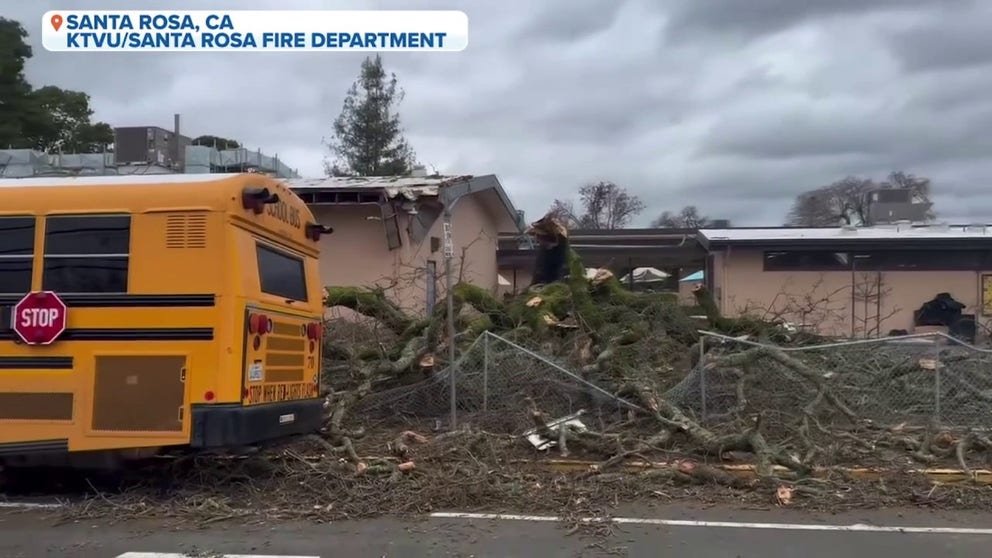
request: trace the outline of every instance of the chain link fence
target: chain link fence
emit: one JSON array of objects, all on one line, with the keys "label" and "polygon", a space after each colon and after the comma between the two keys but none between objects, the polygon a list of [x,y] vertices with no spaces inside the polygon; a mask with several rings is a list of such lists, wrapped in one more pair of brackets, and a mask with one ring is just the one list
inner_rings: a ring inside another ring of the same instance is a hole
[{"label": "chain link fence", "polygon": [[948,427],[973,428],[992,428],[992,350],[975,347],[941,333],[923,334],[797,347],[776,346],[701,331],[700,364],[667,394],[668,400],[710,424],[717,424],[746,409],[800,416],[825,402],[839,411],[844,407],[859,419],[865,419],[882,426],[923,426],[935,422]]},{"label": "chain link fence", "polygon": [[403,386],[372,394],[364,398],[354,413],[366,420],[399,420],[412,423],[428,419],[447,426],[467,424],[493,432],[519,434],[535,426],[529,412],[533,406],[555,419],[581,411],[601,425],[623,420],[627,411],[640,409],[634,404],[614,395],[569,369],[563,362],[493,333],[485,332],[461,355],[454,365],[416,384]]},{"label": "chain link fence", "polygon": [[[854,420],[890,427],[923,427],[936,421],[947,427],[992,428],[992,350],[976,348],[939,333],[794,347],[772,345],[702,331],[696,359],[679,355],[692,370],[679,381],[671,382],[671,363],[630,360],[622,366],[639,368],[638,383],[655,390],[692,418],[717,431],[739,429],[743,418],[761,413],[770,432],[778,425],[785,440],[805,417],[814,418],[822,428],[844,428]],[[486,332],[462,353],[454,365],[422,381],[371,394],[354,411],[364,421],[432,422],[434,429],[466,424],[494,432],[519,434],[535,426],[528,411],[534,406],[553,419],[584,410],[592,425],[602,429],[622,420],[638,405],[613,394],[617,387],[609,379],[593,375],[583,376],[581,367],[572,359]]]}]

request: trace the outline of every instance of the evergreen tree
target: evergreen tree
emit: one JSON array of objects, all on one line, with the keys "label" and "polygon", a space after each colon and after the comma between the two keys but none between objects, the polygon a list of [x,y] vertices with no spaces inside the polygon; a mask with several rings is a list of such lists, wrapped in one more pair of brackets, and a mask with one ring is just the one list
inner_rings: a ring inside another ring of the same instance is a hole
[{"label": "evergreen tree", "polygon": [[414,152],[403,136],[399,115],[394,109],[403,99],[403,91],[398,88],[395,74],[386,75],[380,55],[368,58],[362,63],[360,76],[348,91],[342,111],[333,124],[334,135],[329,147],[336,160],[332,163],[325,162],[325,172],[331,176],[387,176],[408,174],[415,163]]}]

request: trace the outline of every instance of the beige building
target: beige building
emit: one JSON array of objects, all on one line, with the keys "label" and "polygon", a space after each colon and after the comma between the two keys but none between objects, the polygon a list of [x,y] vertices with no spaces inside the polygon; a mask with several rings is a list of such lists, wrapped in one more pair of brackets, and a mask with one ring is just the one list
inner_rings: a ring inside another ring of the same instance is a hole
[{"label": "beige building", "polygon": [[399,305],[412,314],[422,314],[444,296],[444,271],[445,267],[443,214],[446,204],[451,210],[451,239],[455,281],[463,280],[497,293],[496,247],[500,233],[520,233],[522,219],[494,175],[472,177],[387,177],[291,179],[286,182],[310,207],[319,223],[334,228],[334,233],[321,239],[321,277],[326,286],[357,286],[386,288]]},{"label": "beige building", "polygon": [[992,229],[984,226],[929,226],[889,225],[866,228],[825,228],[711,229],[699,231],[698,241],[708,252],[705,280],[725,315],[732,316],[748,312],[769,318],[780,318],[824,334],[848,337],[881,337],[895,330],[911,333],[936,329],[918,324],[922,306],[944,292],[963,306],[961,319],[949,328],[951,333],[969,338],[977,334],[981,338],[992,316]]}]

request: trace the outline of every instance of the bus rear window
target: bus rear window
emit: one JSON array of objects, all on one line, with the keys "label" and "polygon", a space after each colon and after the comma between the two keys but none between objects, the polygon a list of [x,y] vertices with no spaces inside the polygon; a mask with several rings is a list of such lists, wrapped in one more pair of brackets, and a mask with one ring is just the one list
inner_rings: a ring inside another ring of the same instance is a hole
[{"label": "bus rear window", "polygon": [[256,244],[257,260],[260,282],[260,288],[263,293],[304,302],[308,300],[305,274],[304,269],[304,262],[301,258],[292,256],[260,244]]},{"label": "bus rear window", "polygon": [[22,294],[31,290],[32,269],[34,248],[35,217],[0,217],[0,293],[11,294]]}]

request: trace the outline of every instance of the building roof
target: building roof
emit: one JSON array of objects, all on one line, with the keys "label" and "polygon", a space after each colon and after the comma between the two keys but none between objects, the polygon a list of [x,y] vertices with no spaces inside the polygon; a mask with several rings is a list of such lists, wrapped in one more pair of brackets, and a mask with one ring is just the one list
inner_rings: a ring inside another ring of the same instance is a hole
[{"label": "building roof", "polygon": [[700,270],[690,274],[680,279],[680,282],[690,282],[703,281],[705,277],[704,271]]},{"label": "building roof", "polygon": [[705,248],[728,246],[827,246],[875,244],[911,246],[945,244],[992,244],[992,226],[978,225],[916,225],[900,224],[855,228],[833,227],[807,228],[793,228],[789,227],[771,228],[700,229],[697,238]]},{"label": "building roof", "polygon": [[421,196],[437,196],[440,189],[444,183],[457,179],[459,177],[336,177],[314,178],[294,178],[286,181],[290,188],[296,190],[344,191],[367,190],[385,191],[391,199],[402,195],[410,199],[415,199]]},{"label": "building roof", "polygon": [[208,174],[167,174],[127,175],[101,175],[58,177],[12,178],[0,179],[0,188],[7,187],[56,187],[77,185],[81,186],[94,185],[124,185],[131,186],[173,184],[183,184],[224,180],[238,175],[240,173]]},{"label": "building roof", "polygon": [[437,197],[443,204],[454,205],[461,196],[483,193],[487,193],[495,196],[499,204],[506,212],[506,217],[513,224],[512,228],[518,231],[524,230],[521,216],[510,200],[496,176],[491,174],[478,176],[438,176],[424,177],[402,176],[370,177],[335,177],[300,179],[289,179],[284,181],[291,189],[299,193],[312,192],[383,192],[390,198],[402,197],[412,201],[422,197]]}]

